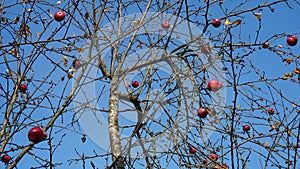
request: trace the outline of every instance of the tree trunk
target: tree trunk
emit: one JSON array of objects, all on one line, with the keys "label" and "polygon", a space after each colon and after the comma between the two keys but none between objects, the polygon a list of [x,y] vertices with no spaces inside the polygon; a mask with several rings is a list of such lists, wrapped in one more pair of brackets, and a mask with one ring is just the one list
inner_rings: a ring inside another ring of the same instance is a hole
[{"label": "tree trunk", "polygon": [[118,123],[118,111],[119,103],[117,95],[117,91],[119,83],[117,78],[114,76],[111,81],[110,95],[109,106],[108,122],[111,151],[112,155],[113,165],[112,165],[114,169],[123,169],[125,168],[124,165],[123,157],[121,156],[122,152],[121,141]]}]

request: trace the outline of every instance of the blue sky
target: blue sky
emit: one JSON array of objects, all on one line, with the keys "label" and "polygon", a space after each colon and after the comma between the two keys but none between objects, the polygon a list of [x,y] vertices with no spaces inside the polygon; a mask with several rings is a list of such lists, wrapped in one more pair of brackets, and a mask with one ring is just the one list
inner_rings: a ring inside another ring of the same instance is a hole
[{"label": "blue sky", "polygon": [[[263,42],[276,34],[282,34],[280,33],[299,35],[299,5],[296,5],[296,2],[289,2],[293,9],[289,9],[285,4],[275,5],[275,12],[271,12],[268,8],[261,11],[254,12],[261,12],[261,30],[257,42]],[[66,130],[61,131],[58,127],[52,132],[55,132],[54,144],[58,144],[60,138],[66,133],[60,146],[55,153],[53,160],[54,162],[63,163],[63,165],[56,168],[77,168],[82,165],[81,161],[77,163],[73,163],[69,166],[68,160],[72,158],[80,158],[74,151],[75,148],[82,156],[82,152],[87,156],[94,156],[94,150],[101,155],[106,153],[87,136],[87,141],[83,144],[81,140],[82,135],[73,133]],[[276,78],[281,77],[284,73],[291,72],[295,67],[294,63],[288,66],[285,65],[280,57],[267,49],[260,49],[256,47],[254,54],[249,55],[247,59],[251,60],[258,70],[265,72],[266,77],[271,78]],[[243,22],[232,31],[237,35],[241,34],[242,39],[247,43],[253,43],[255,33],[259,26],[259,22],[251,12],[246,14],[240,15],[243,17],[235,17],[229,18],[230,22],[240,18]],[[274,83],[284,94],[299,104],[299,83],[293,83],[288,80],[286,81],[279,81]],[[38,64],[34,65],[35,77],[43,77],[47,71],[52,69],[52,65],[40,58]],[[281,44],[283,49],[290,50],[297,56],[300,54],[299,45],[289,48],[286,43],[286,36],[269,41],[271,46]],[[21,145],[27,145],[29,142],[24,137],[29,129],[27,128],[16,134],[13,141]],[[26,155],[20,163],[19,168],[29,168],[37,164],[30,155]],[[216,4],[209,10],[209,18],[223,18],[224,14]],[[211,26],[208,27],[209,36],[217,38],[222,35],[220,33],[225,20],[222,20],[222,26],[216,29]],[[261,0],[248,2],[235,10],[242,10],[252,8],[266,1]],[[224,8],[228,8],[229,12],[241,3],[233,0],[224,0]],[[102,157],[91,161],[100,168],[106,165],[106,159]],[[255,80],[259,77],[250,72],[248,76],[243,76],[240,80],[245,82]],[[260,168],[257,156],[252,156],[249,168]],[[65,124],[72,119],[72,115],[73,109],[70,113],[66,113],[63,117],[58,119],[58,121],[64,121]],[[46,150],[34,149],[33,152],[38,154],[45,158],[49,158],[49,154]],[[232,105],[231,100],[233,96],[232,87],[227,88],[227,103]],[[243,117],[241,121],[242,124],[249,122],[257,123],[261,121],[254,118]],[[254,129],[256,135],[258,131],[263,133],[268,131],[267,127],[257,125]],[[16,15],[13,10],[17,11],[19,7],[7,9],[12,13],[5,14],[9,19]],[[40,32],[43,28],[32,24],[31,29],[32,32]],[[49,32],[55,30],[61,23],[52,22]],[[3,43],[6,44],[11,40],[5,32],[0,36],[4,36]],[[49,53],[49,57],[53,57],[57,61],[63,58],[55,53]],[[45,114],[53,112],[41,109],[41,114],[37,114],[36,117],[41,117]],[[45,141],[36,145],[37,148],[43,148],[48,146]],[[278,105],[273,107],[279,112],[283,112],[285,108]],[[230,154],[227,154],[224,159],[227,164],[230,165]],[[241,99],[238,103],[242,108],[247,106]],[[257,82],[257,87],[262,86],[263,90],[267,91],[267,87]],[[3,64],[0,68],[1,73],[5,72],[6,68]],[[59,43],[50,45],[54,47],[64,47]],[[55,83],[59,81],[60,75],[52,79]],[[290,104],[285,104],[290,110],[294,107]],[[266,118],[266,112],[261,112],[261,116]],[[70,90],[72,83],[69,82],[67,90]],[[77,57],[76,51],[69,54]],[[242,131],[241,126],[237,126],[236,130]],[[11,154],[14,159],[18,151]],[[56,10],[55,8],[50,8],[53,14]],[[33,89],[34,85],[29,85],[29,90]],[[87,168],[90,168],[89,160],[87,160]],[[198,1],[190,1],[188,2],[198,4]],[[62,37],[62,34],[57,34],[56,38]],[[243,54],[242,49],[235,52]],[[279,94],[275,94],[275,99],[279,98]],[[270,99],[272,97],[266,94],[265,97]],[[169,168],[176,168],[173,163]],[[32,48],[29,47],[26,52],[28,53]],[[65,7],[63,2],[59,7]],[[69,125],[67,129],[74,130]],[[130,14],[138,11],[132,10]],[[59,87],[54,90],[61,91]],[[64,85],[64,83],[58,83],[58,85]],[[4,167],[1,162],[0,168]],[[65,27],[60,31],[64,32]],[[216,133],[216,137],[221,136]],[[281,115],[277,116],[280,120]],[[79,131],[81,134],[85,131]],[[3,81],[1,85],[5,85]],[[47,85],[43,88],[47,89]],[[4,101],[0,101],[1,105]],[[4,111],[3,107],[0,111]],[[200,17],[199,21],[203,20]],[[258,147],[253,146],[254,149]],[[250,131],[251,135],[253,130]],[[273,168],[269,166],[268,168]]]}]

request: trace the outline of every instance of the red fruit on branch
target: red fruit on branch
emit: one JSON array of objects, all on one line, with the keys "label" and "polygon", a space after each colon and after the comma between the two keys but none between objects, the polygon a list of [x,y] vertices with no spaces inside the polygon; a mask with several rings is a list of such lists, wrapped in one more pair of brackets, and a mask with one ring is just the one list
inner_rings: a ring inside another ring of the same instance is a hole
[{"label": "red fruit on branch", "polygon": [[203,108],[199,108],[197,112],[199,117],[201,118],[205,118],[208,114],[208,111],[206,109],[202,107]]},{"label": "red fruit on branch", "polygon": [[222,81],[221,83],[220,81],[216,79],[213,79],[208,82],[208,86],[209,90],[213,91],[214,92],[218,91],[219,89],[223,87]]},{"label": "red fruit on branch", "polygon": [[198,149],[192,146],[190,146],[190,152],[191,154],[195,154],[197,150]]},{"label": "red fruit on branch", "polygon": [[19,90],[22,92],[25,92],[27,89],[27,85],[26,84],[22,84],[19,86]]},{"label": "red fruit on branch", "polygon": [[221,20],[217,18],[216,18],[212,20],[212,23],[213,27],[218,28],[221,24]]},{"label": "red fruit on branch", "polygon": [[215,161],[219,158],[218,157],[216,154],[212,154],[211,156],[210,154],[210,159],[214,161]]},{"label": "red fruit on branch", "polygon": [[248,125],[244,125],[243,127],[243,131],[248,132],[246,131],[250,131],[250,126]]},{"label": "red fruit on branch", "polygon": [[1,161],[6,164],[8,164],[11,159],[12,158],[8,155],[4,155],[1,157]]},{"label": "red fruit on branch", "polygon": [[295,46],[297,44],[298,40],[298,38],[294,35],[290,36],[287,38],[287,44],[290,46]]},{"label": "red fruit on branch", "polygon": [[132,87],[137,88],[139,86],[139,82],[137,81],[132,81]]},{"label": "red fruit on branch", "polygon": [[273,115],[275,112],[273,108],[268,108],[268,113],[271,115]]},{"label": "red fruit on branch", "polygon": [[270,46],[269,42],[267,41],[263,43],[262,44],[262,48],[266,49],[267,48]]},{"label": "red fruit on branch", "polygon": [[40,127],[33,127],[28,133],[28,137],[29,141],[36,143],[40,142],[41,141],[46,137],[47,137],[44,132]]},{"label": "red fruit on branch", "polygon": [[72,65],[73,65],[74,70],[75,69],[79,69],[81,66],[81,62],[78,60],[74,60]]},{"label": "red fruit on branch", "polygon": [[65,16],[64,12],[60,11],[56,12],[54,15],[54,19],[58,22],[62,22],[60,21],[64,20]]},{"label": "red fruit on branch", "polygon": [[161,26],[163,27],[161,28],[168,29],[170,28],[170,23],[166,21],[165,21],[163,22],[162,22]]}]

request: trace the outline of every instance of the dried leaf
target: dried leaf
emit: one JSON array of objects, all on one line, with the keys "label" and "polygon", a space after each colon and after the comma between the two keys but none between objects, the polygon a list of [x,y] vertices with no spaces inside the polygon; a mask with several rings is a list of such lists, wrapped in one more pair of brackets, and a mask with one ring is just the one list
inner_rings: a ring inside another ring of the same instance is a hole
[{"label": "dried leaf", "polygon": [[290,137],[293,133],[291,130],[288,130],[288,134]]},{"label": "dried leaf", "polygon": [[242,20],[237,20],[232,23],[233,24],[239,25],[240,24]]},{"label": "dried leaf", "polygon": [[295,61],[291,58],[287,58],[282,60],[284,61],[282,62],[286,62],[286,65],[289,65]]},{"label": "dried leaf", "polygon": [[300,68],[296,68],[296,69],[292,71],[294,72],[299,75],[300,75]]},{"label": "dried leaf", "polygon": [[262,13],[256,13],[254,14],[256,18],[257,18],[260,22],[261,18]]},{"label": "dried leaf", "polygon": [[110,7],[108,7],[104,10],[107,12],[111,10]]},{"label": "dried leaf", "polygon": [[231,25],[232,23],[228,20],[226,18],[225,23],[225,25]]},{"label": "dried leaf", "polygon": [[65,55],[63,58],[64,62],[64,66],[66,67],[68,63],[68,59]]},{"label": "dried leaf", "polygon": [[85,19],[88,19],[89,15],[89,13],[85,13],[84,16]]},{"label": "dried leaf", "polygon": [[8,54],[13,54],[15,50],[13,49],[9,50],[8,49]]},{"label": "dried leaf", "polygon": [[82,48],[78,48],[77,50],[79,53],[84,52],[84,49]]},{"label": "dried leaf", "polygon": [[292,73],[285,73],[281,78],[284,80],[286,80],[294,76],[293,75]]},{"label": "dried leaf", "polygon": [[54,17],[53,16],[52,12],[50,10],[49,13],[50,18]]},{"label": "dried leaf", "polygon": [[20,18],[18,15],[14,20],[13,23],[16,24],[17,24]]},{"label": "dried leaf", "polygon": [[260,101],[264,101],[264,98],[259,98]]}]

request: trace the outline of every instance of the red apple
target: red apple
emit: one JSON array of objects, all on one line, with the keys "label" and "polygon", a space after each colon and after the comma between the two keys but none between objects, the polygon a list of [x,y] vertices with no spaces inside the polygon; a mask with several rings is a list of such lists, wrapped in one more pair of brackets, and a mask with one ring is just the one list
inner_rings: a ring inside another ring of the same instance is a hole
[{"label": "red apple", "polygon": [[132,81],[132,87],[137,88],[139,86],[139,82],[137,81]]},{"label": "red apple", "polygon": [[195,154],[197,150],[198,149],[192,146],[190,146],[190,152],[191,154]]},{"label": "red apple", "polygon": [[244,125],[243,127],[243,131],[248,132],[246,131],[250,131],[250,126],[248,125]]},{"label": "red apple", "polygon": [[221,83],[220,81],[216,79],[213,79],[208,82],[208,86],[209,90],[213,91],[214,92],[218,91],[219,89],[223,87],[222,81]]},{"label": "red apple", "polygon": [[210,154],[210,159],[214,161],[215,161],[219,158],[218,157],[216,154],[212,154],[211,156]]},{"label": "red apple", "polygon": [[162,22],[161,26],[163,27],[161,28],[168,29],[170,28],[170,23],[166,21],[165,21],[163,22]]},{"label": "red apple", "polygon": [[199,117],[201,118],[205,118],[208,114],[208,111],[206,109],[202,107],[203,108],[199,108],[197,112]]},{"label": "red apple", "polygon": [[298,40],[298,38],[294,35],[290,36],[287,38],[287,44],[290,46],[295,46],[297,44]]},{"label": "red apple", "polygon": [[81,62],[78,60],[74,60],[72,65],[73,65],[74,70],[75,69],[79,69],[81,66]]},{"label": "red apple", "polygon": [[271,115],[273,115],[275,112],[273,108],[268,108],[268,113]]},{"label": "red apple", "polygon": [[4,155],[1,157],[1,161],[6,164],[8,164],[11,159],[12,158],[8,155]]},{"label": "red apple", "polygon": [[19,90],[22,92],[25,92],[27,89],[27,85],[26,84],[22,84],[19,86]]},{"label": "red apple", "polygon": [[212,23],[213,27],[218,28],[221,24],[221,20],[217,18],[216,18],[212,20]]},{"label": "red apple", "polygon": [[65,16],[64,12],[60,11],[56,12],[54,15],[54,19],[59,22],[62,22],[60,21],[64,20]]},{"label": "red apple", "polygon": [[267,41],[263,43],[262,44],[262,48],[266,49],[267,48],[270,46],[268,41]]},{"label": "red apple", "polygon": [[43,140],[45,137],[44,131],[39,127],[33,127],[28,133],[28,137],[29,141],[36,143],[37,143]]}]

